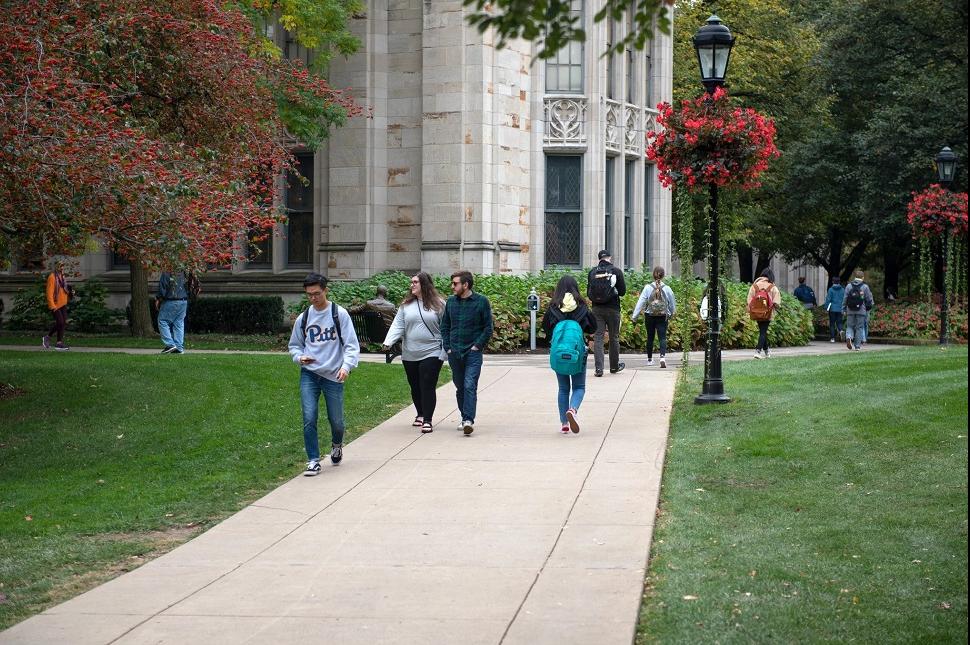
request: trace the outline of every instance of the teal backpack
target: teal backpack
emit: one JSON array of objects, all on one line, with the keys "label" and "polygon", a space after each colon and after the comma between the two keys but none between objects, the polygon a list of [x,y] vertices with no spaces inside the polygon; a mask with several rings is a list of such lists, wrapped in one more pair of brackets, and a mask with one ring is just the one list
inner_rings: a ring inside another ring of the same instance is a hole
[{"label": "teal backpack", "polygon": [[554,328],[550,348],[550,365],[554,372],[563,375],[576,375],[583,371],[585,365],[586,347],[581,326],[576,320],[566,319],[557,323]]}]

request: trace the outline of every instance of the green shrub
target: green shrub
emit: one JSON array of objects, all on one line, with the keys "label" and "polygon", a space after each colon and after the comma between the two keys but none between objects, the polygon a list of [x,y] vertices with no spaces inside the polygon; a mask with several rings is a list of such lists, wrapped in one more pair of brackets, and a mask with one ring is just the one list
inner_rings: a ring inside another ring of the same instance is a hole
[{"label": "green shrub", "polygon": [[99,332],[104,331],[126,315],[123,311],[106,307],[107,289],[101,281],[95,278],[91,278],[76,286],[75,292],[76,298],[69,303],[68,312],[70,319],[70,323],[82,332]]},{"label": "green shrub", "polygon": [[[874,337],[901,339],[934,340],[939,338],[940,325],[939,304],[932,304],[925,302],[910,302],[898,301],[893,303],[877,303],[870,313],[869,334]],[[948,322],[949,337],[952,341],[968,342],[968,312],[966,303],[956,303],[951,306]],[[818,307],[815,311],[815,324],[821,333],[829,334],[828,312]]]},{"label": "green shrub", "polygon": [[190,304],[186,322],[186,331],[193,333],[215,333],[238,334],[275,333],[284,325],[284,310],[282,298],[278,296],[233,296],[229,297],[204,297],[196,299]]},{"label": "green shrub", "polygon": [[[474,290],[490,298],[496,328],[488,349],[494,352],[513,352],[528,346],[530,317],[526,307],[526,298],[534,286],[540,297],[540,319],[561,276],[569,272],[579,283],[581,291],[585,291],[587,270],[544,270],[534,274],[518,275],[500,274],[475,276]],[[721,340],[724,348],[754,347],[757,341],[758,327],[746,314],[746,299],[749,285],[729,280],[725,282],[728,304]],[[342,306],[349,307],[373,298],[376,286],[382,284],[388,288],[388,299],[394,302],[402,301],[410,286],[409,275],[399,272],[383,272],[365,280],[330,283],[330,297]],[[805,345],[814,335],[811,314],[791,295],[784,293],[781,308],[769,328],[769,342],[774,346]],[[642,351],[646,341],[645,324],[641,321],[636,324],[630,322],[629,317],[645,284],[652,280],[651,271],[631,270],[624,273],[628,293],[620,300],[624,319],[621,327],[620,344],[627,351]],[[682,294],[689,289],[694,303],[700,303],[703,285],[695,280],[684,286],[678,278],[667,278],[667,282],[678,295],[678,307],[683,306]],[[703,349],[706,327],[695,307],[689,316],[693,349]],[[680,349],[679,319],[672,320],[668,337],[671,350]],[[449,276],[434,276],[436,288],[446,297],[451,294]],[[286,307],[291,320],[309,305],[305,298]],[[537,330],[539,344],[547,344],[541,333]]]},{"label": "green shrub", "polygon": [[42,280],[29,287],[18,291],[15,295],[13,305],[10,313],[9,328],[15,330],[36,330],[49,328],[52,323],[52,318],[47,305],[45,289],[47,284]]}]

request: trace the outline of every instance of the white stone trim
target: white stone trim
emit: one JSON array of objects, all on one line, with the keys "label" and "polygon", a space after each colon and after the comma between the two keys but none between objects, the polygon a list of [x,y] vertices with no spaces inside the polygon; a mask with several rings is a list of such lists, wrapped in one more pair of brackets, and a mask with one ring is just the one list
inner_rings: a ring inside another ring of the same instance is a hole
[{"label": "white stone trim", "polygon": [[545,126],[543,144],[546,149],[555,149],[582,150],[586,148],[587,142],[587,115],[588,101],[585,96],[555,95],[545,95],[544,100],[544,108]]}]

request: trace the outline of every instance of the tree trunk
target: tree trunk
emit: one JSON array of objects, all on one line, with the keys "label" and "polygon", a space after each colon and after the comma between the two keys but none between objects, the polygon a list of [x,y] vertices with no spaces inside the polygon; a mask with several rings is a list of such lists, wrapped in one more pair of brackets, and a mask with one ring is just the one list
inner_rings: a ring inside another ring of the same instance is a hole
[{"label": "tree trunk", "polygon": [[766,253],[759,251],[757,263],[755,269],[755,275],[760,276],[765,269],[769,267],[772,258],[774,254],[772,253]]},{"label": "tree trunk", "polygon": [[851,280],[852,273],[858,265],[862,258],[872,238],[867,237],[860,240],[852,249],[846,258],[840,275],[843,284],[848,284]]},{"label": "tree trunk", "polygon": [[130,260],[131,320],[131,332],[133,336],[148,337],[152,335],[153,331],[149,306],[148,273],[142,264],[139,256],[133,256]]},{"label": "tree trunk", "polygon": [[831,287],[833,283],[832,278],[838,276],[841,280],[842,260],[843,242],[841,232],[835,228],[831,228],[829,238],[829,258],[826,268],[828,272],[827,287]]},{"label": "tree trunk", "polygon": [[886,300],[890,300],[890,293],[894,299],[898,297],[900,293],[900,275],[906,264],[910,252],[907,244],[904,239],[901,244],[897,239],[896,243],[883,245],[883,259],[884,277],[883,296]]},{"label": "tree trunk", "polygon": [[745,244],[739,243],[736,248],[739,268],[739,279],[741,282],[750,283],[754,281],[753,268],[753,249],[749,246]]}]

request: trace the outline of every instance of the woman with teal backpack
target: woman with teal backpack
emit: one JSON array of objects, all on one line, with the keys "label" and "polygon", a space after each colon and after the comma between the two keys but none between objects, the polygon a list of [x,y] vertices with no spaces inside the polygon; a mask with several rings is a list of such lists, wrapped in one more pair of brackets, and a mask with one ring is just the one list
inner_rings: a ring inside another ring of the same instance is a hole
[{"label": "woman with teal backpack", "polygon": [[579,432],[578,411],[585,393],[587,344],[586,335],[596,332],[596,320],[580,292],[576,279],[570,275],[563,275],[557,284],[552,299],[541,322],[546,336],[550,341],[550,364],[558,379],[558,406],[561,425],[560,432],[564,434]]}]

